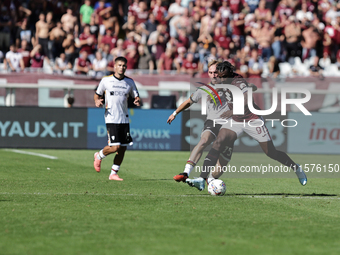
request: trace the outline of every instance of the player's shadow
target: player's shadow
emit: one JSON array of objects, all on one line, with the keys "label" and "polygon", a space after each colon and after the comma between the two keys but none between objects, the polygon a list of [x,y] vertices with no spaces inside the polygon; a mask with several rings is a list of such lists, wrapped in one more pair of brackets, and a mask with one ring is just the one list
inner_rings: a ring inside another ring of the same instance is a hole
[{"label": "player's shadow", "polygon": [[334,196],[338,196],[337,194],[333,194],[317,193],[308,194],[292,193],[247,193],[236,193],[232,194],[226,194],[226,196],[296,196],[313,197],[325,197]]},{"label": "player's shadow", "polygon": [[138,181],[172,181],[174,180],[168,179],[141,179]]}]

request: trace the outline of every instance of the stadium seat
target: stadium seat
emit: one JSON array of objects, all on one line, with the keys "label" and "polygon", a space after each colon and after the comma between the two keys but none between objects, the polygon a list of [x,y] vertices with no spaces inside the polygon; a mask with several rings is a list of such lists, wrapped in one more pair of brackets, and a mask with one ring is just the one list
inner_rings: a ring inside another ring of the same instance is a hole
[{"label": "stadium seat", "polygon": [[74,72],[72,70],[68,69],[63,71],[63,75],[68,76],[73,76],[74,74]]},{"label": "stadium seat", "polygon": [[294,60],[294,66],[299,66],[303,65],[302,61],[301,61],[300,57],[295,57]]},{"label": "stadium seat", "polygon": [[327,68],[331,65],[331,61],[330,58],[325,58],[327,59],[321,58],[319,62],[319,65],[323,68]]},{"label": "stadium seat", "polygon": [[49,62],[45,59],[47,58],[44,58],[43,65],[43,72],[47,74],[53,74],[53,69],[51,65],[53,63],[47,63]]},{"label": "stadium seat", "polygon": [[309,70],[309,68],[310,66],[314,64],[314,57],[310,57],[310,58],[305,59],[303,63]]},{"label": "stadium seat", "polygon": [[292,66],[287,62],[281,62],[283,63],[279,63],[280,73],[280,75],[284,76],[289,77],[293,75]]},{"label": "stadium seat", "polygon": [[302,63],[301,59],[299,57],[295,57],[294,60],[294,64],[292,68],[293,68],[294,72],[298,75],[304,76],[308,76],[310,74],[309,67],[309,65],[308,67],[306,63],[306,65]]},{"label": "stadium seat", "polygon": [[264,63],[263,66],[262,75],[260,76],[264,78],[268,77],[268,76],[270,73],[268,66],[268,63]]},{"label": "stadium seat", "polygon": [[73,65],[73,71],[75,74],[77,70],[76,66],[78,62],[78,58],[76,58]]},{"label": "stadium seat", "polygon": [[326,67],[323,73],[324,76],[336,76],[336,77],[340,76],[340,70],[339,72],[338,68],[336,64],[331,64],[330,66]]},{"label": "stadium seat", "polygon": [[153,95],[151,99],[151,108],[154,109],[176,109],[176,96],[174,95],[167,96]]}]

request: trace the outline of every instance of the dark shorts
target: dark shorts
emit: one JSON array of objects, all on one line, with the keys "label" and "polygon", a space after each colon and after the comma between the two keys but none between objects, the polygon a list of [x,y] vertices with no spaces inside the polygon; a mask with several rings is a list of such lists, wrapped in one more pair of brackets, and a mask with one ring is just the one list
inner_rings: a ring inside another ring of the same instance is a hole
[{"label": "dark shorts", "polygon": [[120,145],[124,146],[131,145],[133,144],[131,135],[130,134],[129,124],[128,123],[124,124],[115,124],[109,123],[107,124],[106,124],[108,136],[108,145],[111,146]]},{"label": "dark shorts", "polygon": [[216,138],[222,125],[218,124],[215,124],[215,127],[213,121],[211,120],[206,120],[204,124],[204,129],[203,127],[202,133],[206,131],[208,131],[212,133],[215,137]]}]

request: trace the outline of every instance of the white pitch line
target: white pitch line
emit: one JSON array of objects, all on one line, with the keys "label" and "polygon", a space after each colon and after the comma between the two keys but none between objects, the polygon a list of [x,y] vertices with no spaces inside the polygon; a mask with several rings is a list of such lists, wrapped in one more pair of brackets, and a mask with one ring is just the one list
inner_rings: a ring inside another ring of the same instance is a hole
[{"label": "white pitch line", "polygon": [[[319,197],[317,196],[303,196],[299,197],[295,196],[286,196],[282,195],[274,196],[255,196],[249,195],[244,197],[253,198],[271,198],[269,199],[278,198],[283,198],[300,199],[335,199],[339,200],[340,198],[340,197],[330,196]],[[235,197],[239,196],[240,195],[236,195]]]},{"label": "white pitch line", "polygon": [[[2,192],[0,195],[44,195],[48,196],[61,195],[77,195],[98,196],[136,196],[140,197],[142,196],[146,197],[150,196],[157,197],[208,197],[206,193],[206,195],[202,194],[182,195],[162,195],[144,194],[146,195],[140,194],[116,194],[94,193],[38,193],[16,193]],[[285,196],[281,195],[275,196],[269,196],[249,195],[226,195],[223,197],[228,198],[235,198],[239,197],[248,198],[272,199],[282,198],[299,199],[314,199],[335,200],[340,200],[340,197],[328,196],[323,197],[311,196]]]},{"label": "white pitch line", "polygon": [[16,153],[25,154],[36,156],[47,158],[52,159],[58,159],[57,157],[44,154],[37,153],[24,151],[13,149],[6,149],[6,151],[11,151]]}]

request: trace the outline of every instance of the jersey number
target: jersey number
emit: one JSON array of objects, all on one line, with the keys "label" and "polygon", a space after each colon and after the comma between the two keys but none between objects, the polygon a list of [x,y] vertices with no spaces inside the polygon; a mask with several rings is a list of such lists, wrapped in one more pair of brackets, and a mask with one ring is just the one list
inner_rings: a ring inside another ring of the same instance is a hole
[{"label": "jersey number", "polygon": [[257,133],[260,134],[262,133],[262,130],[264,134],[268,133],[268,131],[266,127],[264,126],[260,127],[256,127]]}]

